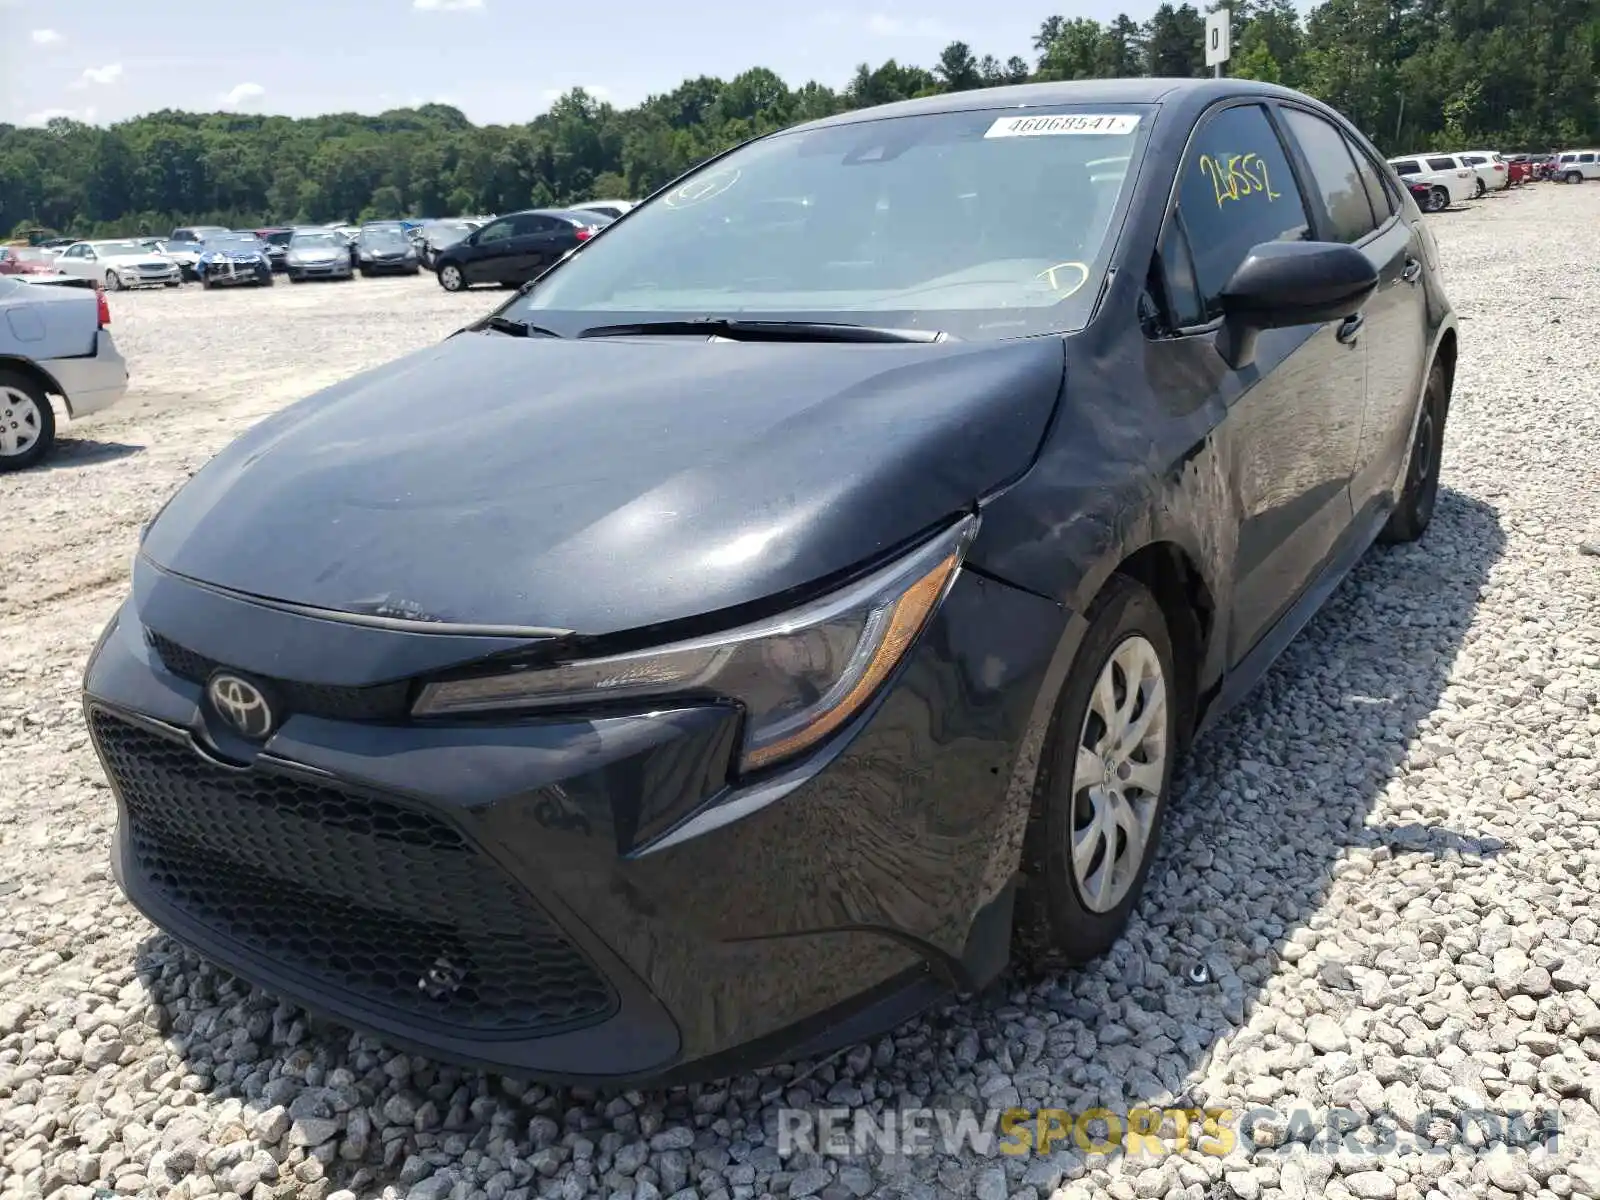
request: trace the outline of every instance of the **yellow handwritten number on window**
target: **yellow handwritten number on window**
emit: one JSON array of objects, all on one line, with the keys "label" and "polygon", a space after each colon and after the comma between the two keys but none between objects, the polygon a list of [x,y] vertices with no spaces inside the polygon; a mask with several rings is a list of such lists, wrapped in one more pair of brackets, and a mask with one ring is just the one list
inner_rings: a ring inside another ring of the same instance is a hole
[{"label": "yellow handwritten number on window", "polygon": [[1212,182],[1218,207],[1222,208],[1227,200],[1238,200],[1253,195],[1263,195],[1270,203],[1281,196],[1272,189],[1267,165],[1254,152],[1242,155],[1232,154],[1223,156],[1201,155],[1197,168]]}]

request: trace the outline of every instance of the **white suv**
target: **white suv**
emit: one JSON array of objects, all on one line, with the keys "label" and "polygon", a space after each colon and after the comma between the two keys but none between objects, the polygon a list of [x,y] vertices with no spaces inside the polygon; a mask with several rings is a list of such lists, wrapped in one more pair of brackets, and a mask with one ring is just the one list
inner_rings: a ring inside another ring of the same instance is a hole
[{"label": "white suv", "polygon": [[1600,178],[1600,154],[1593,150],[1563,151],[1553,177],[1565,183],[1576,183]]},{"label": "white suv", "polygon": [[1490,190],[1506,190],[1510,183],[1510,171],[1501,153],[1490,151],[1467,151],[1456,155],[1466,165],[1470,167],[1477,173],[1482,185],[1479,190],[1479,195]]},{"label": "white suv", "polygon": [[1478,194],[1480,180],[1474,170],[1458,161],[1454,155],[1402,155],[1388,160],[1405,183],[1424,183],[1430,188],[1429,211],[1440,211],[1452,204],[1464,202]]}]

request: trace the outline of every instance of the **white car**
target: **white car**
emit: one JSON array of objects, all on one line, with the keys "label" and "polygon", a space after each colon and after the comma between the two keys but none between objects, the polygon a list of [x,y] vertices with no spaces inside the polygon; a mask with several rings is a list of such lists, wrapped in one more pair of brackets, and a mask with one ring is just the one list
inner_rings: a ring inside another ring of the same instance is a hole
[{"label": "white car", "polygon": [[1509,168],[1504,158],[1499,152],[1477,150],[1458,153],[1456,157],[1475,171],[1483,185],[1480,195],[1487,191],[1507,189],[1510,185],[1510,175]]},{"label": "white car", "polygon": [[1577,183],[1600,178],[1600,152],[1593,150],[1562,151],[1553,177],[1567,183]]},{"label": "white car", "polygon": [[610,199],[598,199],[592,201],[570,205],[569,208],[588,212],[595,212],[613,219],[619,218],[637,205],[638,201]]},{"label": "white car", "polygon": [[183,274],[177,262],[167,255],[145,249],[136,240],[79,241],[68,247],[57,259],[58,268],[65,274],[95,280],[111,291],[142,286],[180,287]]},{"label": "white car", "polygon": [[109,331],[110,315],[104,292],[70,277],[42,276],[0,276],[0,473],[30,466],[48,453],[55,438],[56,422],[50,396],[61,396],[68,414],[74,420],[110,406],[123,397],[128,387],[128,369]]},{"label": "white car", "polygon": [[1478,192],[1479,179],[1475,171],[1448,154],[1423,154],[1392,157],[1388,161],[1402,179],[1407,184],[1415,182],[1427,184],[1434,201],[1430,211],[1437,211],[1473,198]]}]

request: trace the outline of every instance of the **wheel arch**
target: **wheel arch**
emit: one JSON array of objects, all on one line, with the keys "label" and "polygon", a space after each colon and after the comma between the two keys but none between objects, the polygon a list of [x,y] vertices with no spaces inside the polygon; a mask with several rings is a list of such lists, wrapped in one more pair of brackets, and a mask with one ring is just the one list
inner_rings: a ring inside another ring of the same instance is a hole
[{"label": "wheel arch", "polygon": [[48,395],[59,396],[66,400],[65,390],[53,376],[33,360],[13,355],[0,354],[0,369],[13,370],[38,382]]}]

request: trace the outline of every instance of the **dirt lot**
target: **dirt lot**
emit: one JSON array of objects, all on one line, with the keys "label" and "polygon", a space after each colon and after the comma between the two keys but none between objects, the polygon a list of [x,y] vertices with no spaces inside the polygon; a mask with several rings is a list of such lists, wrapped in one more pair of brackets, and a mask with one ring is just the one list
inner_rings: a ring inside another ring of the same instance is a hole
[{"label": "dirt lot", "polygon": [[[1600,1192],[1600,565],[1576,547],[1600,528],[1600,267],[1583,251],[1600,231],[1600,188],[1544,185],[1432,218],[1462,322],[1462,349],[1436,524],[1419,546],[1372,553],[1247,705],[1196,751],[1141,912],[1116,952],[1092,969],[935,1012],[788,1085],[789,1073],[665,1095],[586,1096],[438,1067],[317,1023],[186,957],[122,902],[105,865],[114,807],[83,728],[77,688],[90,645],[123,593],[138,528],[207,457],[254,421],[315,388],[432,342],[498,301],[493,291],[447,296],[428,277],[214,293],[113,295],[114,331],[134,373],[128,402],[71,430],[48,467],[0,479],[0,1194],[324,1199],[337,1194],[524,1200],[532,1196],[723,1200],[767,1195],[1187,1198],[1591,1196]],[[777,1155],[778,1106],[824,1104],[840,1108],[1193,1105],[1278,1111],[1226,1154],[1104,1155],[1061,1143],[1051,1155],[955,1154],[849,1159]],[[1518,1151],[1447,1131],[1460,1111],[1559,1113],[1555,1148]],[[1336,1107],[1361,1120],[1386,1112],[1401,1146],[1328,1145],[1295,1111],[1319,1123]]]}]

